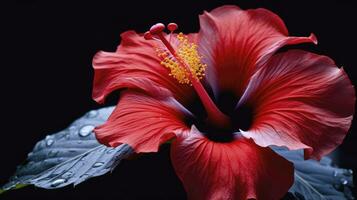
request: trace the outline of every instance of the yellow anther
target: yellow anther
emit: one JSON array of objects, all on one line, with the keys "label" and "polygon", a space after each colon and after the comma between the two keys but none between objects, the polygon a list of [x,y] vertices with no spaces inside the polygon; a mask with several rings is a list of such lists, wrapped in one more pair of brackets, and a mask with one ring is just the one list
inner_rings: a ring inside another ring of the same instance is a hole
[{"label": "yellow anther", "polygon": [[[177,79],[179,83],[184,84],[190,84],[189,74],[192,74],[193,78],[201,79],[205,76],[204,72],[206,67],[206,64],[201,63],[202,56],[200,56],[197,49],[197,45],[193,43],[190,43],[188,39],[185,35],[181,33],[176,36],[179,42],[176,51],[176,57],[171,55],[166,51],[159,49],[157,49],[158,56],[162,58],[161,64],[171,70],[169,75]],[[186,63],[189,68],[190,72],[187,71],[180,63],[177,59],[181,59],[182,61]]]}]

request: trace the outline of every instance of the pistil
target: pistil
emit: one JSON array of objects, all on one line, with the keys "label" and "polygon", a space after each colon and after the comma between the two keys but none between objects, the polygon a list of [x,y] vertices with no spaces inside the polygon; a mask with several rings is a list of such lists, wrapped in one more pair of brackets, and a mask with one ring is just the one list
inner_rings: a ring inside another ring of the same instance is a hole
[{"label": "pistil", "polygon": [[[147,39],[157,39],[161,41],[171,55],[171,58],[169,58],[166,52],[159,54],[164,56],[166,60],[162,64],[170,68],[172,68],[171,73],[181,83],[190,83],[193,87],[198,95],[207,113],[207,119],[209,123],[212,123],[219,127],[227,127],[230,125],[230,121],[228,117],[218,109],[201,83],[200,80],[204,74],[203,72],[205,65],[200,62],[201,57],[198,54],[195,44],[187,44],[187,40],[180,38],[184,43],[187,52],[179,53],[171,44],[166,38],[163,33],[165,27],[163,23],[158,23],[151,27],[150,31],[146,32],[144,36]],[[171,32],[170,39],[171,41],[172,32],[177,29],[177,25],[174,23],[170,23],[167,28]],[[183,74],[176,73],[178,71],[177,67],[179,67]],[[189,54],[188,56],[181,56]],[[190,64],[196,66],[190,66],[189,62]],[[174,58],[174,61],[170,60]]]}]

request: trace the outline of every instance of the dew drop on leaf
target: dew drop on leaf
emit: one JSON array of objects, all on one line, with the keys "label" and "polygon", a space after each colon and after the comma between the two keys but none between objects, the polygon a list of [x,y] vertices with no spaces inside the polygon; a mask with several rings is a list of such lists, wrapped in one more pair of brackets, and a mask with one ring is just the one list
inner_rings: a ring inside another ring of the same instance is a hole
[{"label": "dew drop on leaf", "polygon": [[48,139],[46,142],[47,147],[48,146],[51,146],[54,142],[54,140],[52,139]]},{"label": "dew drop on leaf", "polygon": [[114,152],[114,149],[109,149],[105,152],[108,154],[112,154],[110,153]]},{"label": "dew drop on leaf", "polygon": [[97,116],[98,115],[98,111],[94,110],[93,110],[89,112],[88,111],[87,118],[93,118]]},{"label": "dew drop on leaf", "polygon": [[348,180],[345,179],[343,178],[340,180],[342,185],[347,185],[348,184]]},{"label": "dew drop on leaf", "polygon": [[104,163],[102,162],[96,162],[93,166],[93,168],[101,167]]},{"label": "dew drop on leaf", "polygon": [[86,125],[82,127],[79,131],[79,135],[83,137],[85,137],[89,135],[91,135],[89,134],[93,131],[94,127],[93,125]]},{"label": "dew drop on leaf", "polygon": [[61,176],[64,178],[69,178],[73,176],[73,172],[69,171],[65,173]]},{"label": "dew drop on leaf", "polygon": [[51,184],[51,187],[56,187],[66,182],[66,179],[61,178],[59,179],[54,180]]}]

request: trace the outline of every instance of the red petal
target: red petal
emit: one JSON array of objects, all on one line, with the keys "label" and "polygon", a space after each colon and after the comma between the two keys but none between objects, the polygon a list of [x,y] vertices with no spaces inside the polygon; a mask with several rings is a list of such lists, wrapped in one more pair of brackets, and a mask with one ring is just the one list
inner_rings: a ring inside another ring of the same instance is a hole
[{"label": "red petal", "polygon": [[274,55],[264,68],[253,76],[239,104],[247,104],[253,107],[255,115],[252,128],[246,132],[241,133],[246,137],[253,138],[258,145],[265,146],[271,145],[286,146],[291,149],[296,149],[305,148],[307,151],[306,158],[311,157],[318,159],[335,149],[343,140],[351,124],[352,116],[354,111],[355,97],[354,89],[348,77],[342,69],[337,68],[335,64],[330,58],[298,50],[292,50],[285,53]]},{"label": "red petal", "polygon": [[129,144],[137,153],[142,152],[157,152],[159,145],[174,137],[176,132],[185,131],[187,128],[184,123],[184,114],[177,105],[175,101],[168,99],[165,101],[161,100],[161,101],[149,96],[144,95],[140,93],[128,92],[124,92],[117,106],[105,124],[98,127],[94,130],[97,138],[99,142],[109,146],[115,147],[123,143]]},{"label": "red petal", "polygon": [[317,42],[315,36],[305,37],[288,37],[288,32],[283,22],[278,16],[266,9],[254,9],[245,11],[235,6],[222,6],[210,12],[206,12],[200,16],[200,22],[201,28],[198,37],[200,52],[203,56],[203,62],[207,64],[206,76],[207,80],[213,88],[215,94],[221,90],[235,91],[237,96],[241,95],[250,77],[259,67],[263,63],[277,50],[283,46],[289,44],[297,44],[307,42]]},{"label": "red petal", "polygon": [[[102,103],[107,95],[113,91],[123,88],[132,88],[145,91],[150,94],[157,95],[157,91],[165,91],[161,88],[166,88],[174,94],[177,99],[182,99],[191,95],[190,94],[191,88],[182,84],[178,84],[176,80],[169,76],[169,72],[165,67],[160,64],[159,58],[155,49],[157,42],[150,40],[145,40],[143,36],[129,30],[121,35],[122,39],[121,43],[116,52],[111,53],[101,51],[96,54],[93,59],[93,65],[95,72],[93,91],[93,98],[98,102]],[[163,95],[167,95],[166,91]],[[157,89],[158,87],[162,89]]]},{"label": "red petal", "polygon": [[177,174],[183,183],[190,199],[198,200],[219,199],[243,200],[252,198],[257,199],[276,200],[284,196],[292,184],[294,175],[292,164],[274,152],[269,148],[264,148],[257,145],[252,141],[244,138],[238,138],[229,143],[216,143],[207,139],[193,127],[189,134],[180,134],[173,143],[171,149],[171,156],[173,164]]}]

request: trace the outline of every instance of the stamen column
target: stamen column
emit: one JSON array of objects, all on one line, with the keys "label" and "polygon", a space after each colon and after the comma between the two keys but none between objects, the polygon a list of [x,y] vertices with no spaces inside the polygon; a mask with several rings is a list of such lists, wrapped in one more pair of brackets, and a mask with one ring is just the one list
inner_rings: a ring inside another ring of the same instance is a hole
[{"label": "stamen column", "polygon": [[[230,123],[229,118],[219,110],[210,97],[198,78],[194,76],[192,72],[190,67],[184,59],[180,58],[176,51],[170,43],[163,34],[163,31],[165,28],[164,24],[158,23],[151,27],[150,31],[145,33],[144,37],[147,39],[153,38],[153,36],[157,36],[158,38],[164,45],[174,58],[178,61],[180,65],[187,73],[188,78],[198,95],[207,113],[208,117],[208,121],[222,127],[227,127]],[[177,25],[173,23],[169,23],[168,29],[172,32],[177,29]]]}]

